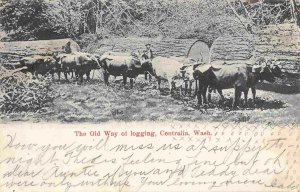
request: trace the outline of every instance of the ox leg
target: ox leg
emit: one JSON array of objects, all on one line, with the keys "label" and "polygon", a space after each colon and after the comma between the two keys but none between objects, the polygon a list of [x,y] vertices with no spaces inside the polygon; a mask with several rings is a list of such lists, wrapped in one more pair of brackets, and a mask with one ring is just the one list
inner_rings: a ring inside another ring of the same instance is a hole
[{"label": "ox leg", "polygon": [[187,96],[188,90],[188,82],[186,81],[184,81],[185,85],[185,93]]},{"label": "ox leg", "polygon": [[235,96],[233,102],[233,109],[236,109],[239,104],[239,100],[241,95],[241,92],[239,88],[237,87],[235,87]]},{"label": "ox leg", "polygon": [[171,95],[174,91],[176,87],[175,86],[175,82],[173,81],[171,81],[170,86],[170,93]]},{"label": "ox leg", "polygon": [[221,101],[224,102],[225,100],[224,96],[222,92],[222,89],[217,89],[218,92],[221,98]]},{"label": "ox leg", "polygon": [[38,75],[37,71],[34,71],[33,75],[36,77],[38,77]]},{"label": "ox leg", "polygon": [[71,73],[72,77],[71,77],[72,79],[74,75],[73,74],[75,73],[75,78],[77,82],[79,77],[80,78],[81,73],[80,75],[78,70],[75,70],[75,72],[73,70]]},{"label": "ox leg", "polygon": [[107,87],[109,85],[108,81],[109,77],[109,73],[105,72],[103,73],[104,77],[104,82]]},{"label": "ox leg", "polygon": [[200,87],[199,87],[196,93],[197,97],[197,101],[198,109],[202,104],[202,91]]},{"label": "ox leg", "polygon": [[221,97],[220,104],[222,107],[225,103],[225,99],[224,96],[222,92],[222,89],[217,89],[218,92],[220,97]]},{"label": "ox leg", "polygon": [[235,109],[237,105],[236,106],[236,102],[238,95],[237,91],[238,93],[238,91],[235,87],[235,94],[233,100],[232,108]]},{"label": "ox leg", "polygon": [[127,75],[123,75],[123,82],[124,88],[127,82]]},{"label": "ox leg", "polygon": [[213,88],[209,86],[208,91],[208,102],[211,103],[212,102],[211,99],[211,95]]},{"label": "ox leg", "polygon": [[80,75],[77,75],[76,81],[78,84],[82,84],[83,82],[83,75],[79,74]]},{"label": "ox leg", "polygon": [[68,81],[69,81],[68,78],[67,74],[68,76],[68,73],[66,72],[64,72],[65,80]]},{"label": "ox leg", "polygon": [[169,84],[170,94],[174,93],[173,92],[173,88],[172,81],[171,82],[169,81],[168,80]]},{"label": "ox leg", "polygon": [[148,78],[147,72],[144,73],[145,77],[145,80],[149,79]]},{"label": "ox leg", "polygon": [[238,94],[237,105],[238,107],[240,104],[240,102],[242,91],[239,90]]},{"label": "ox leg", "polygon": [[161,89],[160,84],[161,86],[161,79],[159,77],[157,80],[157,87],[159,91]]},{"label": "ox leg", "polygon": [[60,81],[61,76],[61,72],[59,70],[57,73],[58,77],[58,81]]},{"label": "ox leg", "polygon": [[255,106],[256,100],[256,88],[255,87],[251,87],[252,94],[253,98],[253,103]]},{"label": "ox leg", "polygon": [[95,68],[93,71],[92,78],[93,80],[94,78],[95,72]]},{"label": "ox leg", "polygon": [[[75,71],[75,78],[77,82],[79,77],[79,76],[77,71]],[[73,72],[70,72],[71,76],[71,78],[73,78],[72,75],[73,77]]]},{"label": "ox leg", "polygon": [[208,86],[204,86],[202,89],[202,91],[203,103],[206,104],[208,103],[207,100],[206,94]]},{"label": "ox leg", "polygon": [[248,89],[249,91],[248,87],[244,92],[244,98],[245,102],[244,100],[245,104],[245,107],[248,107]]},{"label": "ox leg", "polygon": [[90,81],[90,71],[88,71],[87,73],[86,71],[87,81]]},{"label": "ox leg", "polygon": [[134,79],[130,78],[130,88],[133,89],[133,80]]},{"label": "ox leg", "polygon": [[191,81],[189,81],[189,92],[188,92],[190,96],[192,93],[192,86],[193,82]]},{"label": "ox leg", "polygon": [[198,91],[198,80],[195,80],[195,95],[193,96],[196,96]]},{"label": "ox leg", "polygon": [[80,73],[78,74],[79,76],[80,83],[83,83],[83,73]]},{"label": "ox leg", "polygon": [[83,76],[84,74],[82,70],[81,69],[77,69],[75,72],[76,80],[77,82],[82,83],[83,83]]}]

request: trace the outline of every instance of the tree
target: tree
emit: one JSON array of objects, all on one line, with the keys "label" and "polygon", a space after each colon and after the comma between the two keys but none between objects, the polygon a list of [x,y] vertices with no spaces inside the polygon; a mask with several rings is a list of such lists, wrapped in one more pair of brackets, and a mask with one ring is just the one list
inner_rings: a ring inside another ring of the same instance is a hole
[{"label": "tree", "polygon": [[12,40],[18,40],[41,39],[47,39],[63,37],[67,34],[64,31],[51,24],[49,17],[48,19],[49,4],[42,0],[8,0],[4,6],[0,11],[0,21],[3,28],[8,34]]}]

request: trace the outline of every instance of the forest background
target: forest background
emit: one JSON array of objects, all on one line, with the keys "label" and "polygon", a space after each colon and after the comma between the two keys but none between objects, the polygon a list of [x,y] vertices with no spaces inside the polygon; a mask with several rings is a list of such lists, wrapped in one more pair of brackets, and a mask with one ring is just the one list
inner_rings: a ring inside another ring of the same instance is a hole
[{"label": "forest background", "polygon": [[288,20],[298,19],[297,9],[295,0],[275,0],[268,2],[258,2],[253,4],[248,1],[236,0],[196,0],[98,0],[2,0],[0,3],[0,28],[7,33],[6,41],[47,39],[64,38],[70,37],[76,40],[83,34],[95,34],[98,39],[114,36],[162,37],[181,38],[204,38],[213,39],[221,34],[237,35],[241,35],[245,33],[252,33],[265,25],[282,23]]}]

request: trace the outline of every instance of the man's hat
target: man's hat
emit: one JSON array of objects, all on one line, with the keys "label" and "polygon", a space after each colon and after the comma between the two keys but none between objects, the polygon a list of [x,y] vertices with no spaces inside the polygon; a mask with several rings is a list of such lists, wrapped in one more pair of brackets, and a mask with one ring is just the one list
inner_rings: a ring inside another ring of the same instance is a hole
[{"label": "man's hat", "polygon": [[145,45],[145,46],[150,45],[152,44],[148,43],[146,44]]}]

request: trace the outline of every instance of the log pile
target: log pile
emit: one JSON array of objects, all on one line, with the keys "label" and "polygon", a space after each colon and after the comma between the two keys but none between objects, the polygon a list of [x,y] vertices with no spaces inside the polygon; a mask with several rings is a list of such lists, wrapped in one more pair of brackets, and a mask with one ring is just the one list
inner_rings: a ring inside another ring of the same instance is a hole
[{"label": "log pile", "polygon": [[277,64],[281,67],[283,71],[292,74],[300,74],[300,63],[299,65],[300,57],[300,29],[297,25],[293,24],[281,24],[279,25],[272,25],[268,26],[262,30],[260,34],[255,40],[255,48],[257,56],[267,58],[273,62],[273,63]]},{"label": "log pile", "polygon": [[33,55],[51,55],[55,52],[60,52],[64,50],[68,47],[68,45],[72,52],[73,51],[80,51],[80,47],[79,46],[76,42],[71,39],[58,39],[54,40],[47,40],[31,41],[27,41],[5,42],[0,42],[0,65],[3,65],[9,68],[14,68],[14,66],[18,64],[20,59],[23,57]]},{"label": "log pile", "polygon": [[[145,44],[150,43],[154,51],[157,56],[172,57],[170,56],[182,57],[186,57],[189,51],[195,42],[200,39],[181,39],[165,38],[161,39],[141,38],[112,38],[110,39],[105,39],[95,45],[91,44],[84,49],[84,51],[95,53],[101,55],[107,51],[126,52],[130,52],[139,50],[141,51],[145,49]],[[217,39],[215,43],[214,43],[212,59],[214,60],[223,59],[231,60],[234,59],[248,59],[251,55],[252,50],[253,52],[253,47],[248,39],[244,37],[235,37],[225,36]]]},{"label": "log pile", "polygon": [[162,38],[164,39],[156,38],[157,39],[151,38],[111,38],[109,39],[104,39],[96,45],[91,44],[85,48],[85,51],[93,53],[96,53],[100,55],[108,51],[121,52],[130,52],[139,50],[141,51],[145,49],[146,44],[150,43],[156,55],[163,56],[186,56],[188,51],[190,47],[197,39],[184,39]]},{"label": "log pile", "polygon": [[217,39],[216,39],[213,45],[212,50],[212,61],[221,60],[245,60],[251,58],[253,55],[254,47],[250,36],[224,36]]},{"label": "log pile", "polygon": [[40,109],[45,106],[54,99],[54,92],[51,87],[51,79],[47,78],[43,79],[34,79],[30,73],[25,73],[21,72],[22,68],[21,69],[9,70],[1,66],[0,67],[0,109],[1,113],[12,113],[26,111],[36,112]]}]

